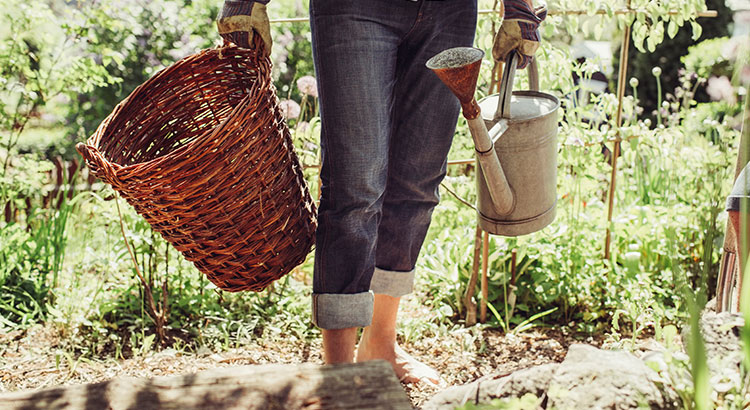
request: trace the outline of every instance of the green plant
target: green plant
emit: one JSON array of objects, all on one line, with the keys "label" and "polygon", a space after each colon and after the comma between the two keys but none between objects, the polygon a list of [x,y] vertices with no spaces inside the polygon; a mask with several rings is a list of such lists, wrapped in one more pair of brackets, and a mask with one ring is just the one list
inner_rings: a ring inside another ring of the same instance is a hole
[{"label": "green plant", "polygon": [[[695,292],[684,280],[680,282],[680,287],[687,305],[690,330],[690,335],[686,346],[690,361],[690,371],[692,378],[693,385],[690,399],[692,406],[690,402],[686,403],[688,408],[694,408],[698,410],[707,410],[711,407],[710,398],[711,389],[707,355],[700,324],[701,312],[705,306],[706,302],[706,291]],[[680,273],[675,273],[679,277]]]},{"label": "green plant", "polygon": [[[706,9],[717,10],[717,17],[695,19],[692,23],[684,25],[675,32],[670,20],[660,31],[663,40],[653,43],[654,49],[645,50],[641,47],[636,47],[639,43],[638,38],[643,34],[638,34],[644,26],[637,27],[633,26],[633,41],[629,50],[630,68],[627,75],[641,79],[638,90],[645,117],[654,119],[657,111],[660,107],[656,103],[658,93],[654,82],[644,80],[650,77],[651,70],[658,65],[662,70],[661,83],[663,89],[671,91],[677,88],[680,84],[679,72],[681,59],[689,53],[689,47],[695,44],[696,40],[728,36],[731,23],[732,14],[722,0],[707,0],[702,2]],[[688,5],[689,10],[673,4],[674,9],[685,11],[679,19],[702,8],[696,6],[695,2]],[[697,96],[699,102],[705,102],[709,100],[704,92],[699,92]],[[614,57],[616,64],[619,60],[619,50],[615,50]]]},{"label": "green plant", "polygon": [[[117,81],[98,85],[92,89],[77,93],[72,97],[68,108],[67,117],[71,131],[78,138],[92,134],[98,125],[112,110],[117,104],[157,71],[182,58],[201,49],[211,47],[220,43],[214,20],[222,3],[208,0],[150,1],[125,0],[116,4],[107,2],[83,3],[77,10],[81,24],[70,28],[86,46],[86,52],[94,58],[98,66]],[[164,22],[180,22],[180,24],[164,24]]]},{"label": "green plant", "polygon": [[[57,98],[73,94],[90,92],[94,87],[108,84],[115,81],[92,57],[81,52],[78,32],[83,28],[73,23],[62,27],[49,27],[48,22],[57,21],[68,13],[75,13],[75,8],[65,8],[60,11],[53,10],[47,1],[35,0],[18,4],[3,0],[0,5],[7,12],[2,15],[2,26],[6,28],[0,34],[0,129],[4,131],[0,143],[3,149],[2,166],[0,177],[4,177],[11,165],[13,152],[24,130],[31,121],[39,116],[40,110]],[[0,193],[0,202],[4,202],[6,195],[4,188]]]},{"label": "green plant", "polygon": [[[85,194],[78,194],[68,200],[68,195],[73,195],[73,191],[66,192],[61,190],[54,200],[55,208],[43,208],[39,206],[29,206],[41,179],[40,174],[44,173],[46,168],[29,161],[26,169],[17,167],[11,168],[2,182],[9,199],[12,198],[25,211],[25,218],[21,221],[0,222],[0,297],[0,310],[4,312],[4,325],[25,327],[39,320],[43,320],[50,309],[48,304],[54,301],[54,291],[58,284],[58,278],[62,271],[68,236],[67,226],[70,216],[76,211],[78,203]],[[73,181],[76,176],[71,176],[69,182]]]},{"label": "green plant", "polygon": [[537,409],[542,404],[543,400],[531,393],[527,393],[521,397],[517,397],[502,399],[495,399],[488,403],[476,404],[469,402],[462,406],[456,407],[456,410],[522,410]]},{"label": "green plant", "polygon": [[687,48],[688,53],[680,59],[686,71],[694,73],[699,77],[708,79],[711,76],[731,75],[732,68],[730,62],[723,51],[729,42],[729,37],[725,36],[722,37],[710,38]]}]

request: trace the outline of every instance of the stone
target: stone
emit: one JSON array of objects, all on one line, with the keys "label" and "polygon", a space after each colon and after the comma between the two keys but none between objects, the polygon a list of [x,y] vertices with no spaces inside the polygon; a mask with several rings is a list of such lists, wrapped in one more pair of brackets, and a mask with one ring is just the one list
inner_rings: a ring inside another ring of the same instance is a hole
[{"label": "stone", "polygon": [[[744,322],[740,315],[727,312],[718,313],[710,311],[704,311],[701,317],[700,326],[705,345],[709,368],[712,374],[716,375],[729,369],[738,373],[743,354],[741,345],[740,332]],[[690,327],[685,325],[681,334],[683,345],[687,346],[690,333]]]},{"label": "stone", "polygon": [[575,344],[570,347],[563,362],[541,365],[517,371],[510,374],[498,374],[485,377],[467,385],[454,387],[440,392],[423,405],[422,410],[451,410],[470,402],[476,404],[485,404],[497,399],[521,398],[528,393],[542,399],[542,407],[560,410],[575,409],[636,409],[640,408],[663,409],[678,409],[678,395],[671,389],[662,387],[660,376],[642,361],[628,352],[603,350],[585,344]]},{"label": "stone", "polygon": [[[487,404],[496,399],[521,398],[528,393],[540,398],[542,408],[561,410],[576,409],[680,409],[680,399],[672,385],[686,385],[690,383],[689,371],[684,369],[666,380],[645,363],[664,371],[668,370],[670,360],[689,362],[687,355],[684,351],[668,351],[658,343],[652,341],[640,359],[628,351],[604,350],[586,344],[575,344],[570,347],[563,363],[537,366],[510,373],[491,375],[466,385],[451,388],[437,394],[421,408],[428,410],[454,409],[467,403]],[[739,314],[716,313],[707,308],[703,314],[700,322],[714,391],[721,393],[729,390],[742,383],[739,379],[743,351],[741,346],[740,331],[744,322]],[[684,328],[681,334],[683,345],[689,338],[690,328]]]},{"label": "stone", "polygon": [[437,394],[422,406],[421,410],[452,410],[469,402],[476,404],[488,403],[495,399],[521,397],[529,393],[541,398],[545,393],[552,377],[559,364],[551,363],[519,370],[510,374],[497,374],[484,377],[467,385],[452,387]]},{"label": "stone", "polygon": [[661,379],[658,374],[635,356],[625,351],[606,351],[587,345],[577,344],[571,346],[564,360],[557,369],[550,382],[547,392],[548,401],[547,407],[561,410],[574,409],[635,409],[639,408],[664,409],[678,409],[678,397],[673,390],[661,387]]}]

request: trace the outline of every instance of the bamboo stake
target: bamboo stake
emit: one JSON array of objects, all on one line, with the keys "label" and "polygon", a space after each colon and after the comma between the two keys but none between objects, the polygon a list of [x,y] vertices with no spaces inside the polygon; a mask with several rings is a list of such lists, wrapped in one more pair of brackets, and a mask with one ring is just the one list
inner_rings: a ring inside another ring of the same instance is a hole
[{"label": "bamboo stake", "polygon": [[[627,25],[623,33],[623,40],[620,55],[620,62],[618,78],[618,106],[616,115],[617,139],[614,144],[612,159],[612,167],[610,184],[608,198],[608,213],[604,255],[604,259],[610,259],[611,232],[610,225],[613,217],[617,170],[617,161],[620,154],[620,140],[622,120],[623,104],[627,71],[629,60],[628,52],[631,33],[631,26]],[[628,0],[628,8],[630,5],[630,0]]]},{"label": "bamboo stake", "polygon": [[516,289],[517,289],[515,285],[517,277],[516,271],[517,267],[517,250],[518,249],[514,248],[511,253],[512,258],[511,263],[511,277],[510,284],[508,287],[508,292],[506,296],[507,301],[506,306],[506,320],[507,324],[506,328],[510,328],[509,327],[510,318],[512,318],[514,311],[517,297],[516,293]]},{"label": "bamboo stake", "polygon": [[483,232],[482,251],[482,266],[481,289],[482,296],[480,304],[480,323],[486,323],[487,311],[488,287],[488,256],[489,236],[489,232]]},{"label": "bamboo stake", "polygon": [[466,310],[466,326],[473,326],[477,321],[477,306],[474,297],[478,276],[480,257],[482,234],[481,227],[477,223],[474,245],[474,256],[471,275],[463,299]]},{"label": "bamboo stake", "polygon": [[[270,23],[305,23],[309,22],[309,16],[304,16],[302,17],[282,18],[270,19]],[[583,10],[549,10],[547,15],[590,15],[589,11]],[[645,9],[619,9],[612,12],[616,15],[633,14],[643,14],[650,13]],[[706,11],[695,13],[695,17],[707,17],[711,18],[719,16],[717,10],[708,10]],[[478,11],[478,15],[485,15],[498,14],[498,11],[491,9],[482,9]],[[593,13],[593,15],[606,15],[609,13],[605,10],[598,10]],[[676,15],[682,13],[678,10],[670,10],[664,14],[671,15]]]},{"label": "bamboo stake", "polygon": [[[590,13],[585,10],[550,10],[547,15],[589,15]],[[635,9],[629,8],[614,10],[613,14],[617,15],[636,14],[650,14],[648,10],[641,8]],[[718,12],[715,10],[708,10],[696,13],[694,17],[706,17],[713,18],[718,16]],[[608,11],[600,9],[595,11],[592,15],[607,15]],[[671,10],[664,13],[668,15],[676,15],[681,14],[681,11],[677,10]],[[482,10],[481,9],[480,14],[489,14],[490,11]]]}]

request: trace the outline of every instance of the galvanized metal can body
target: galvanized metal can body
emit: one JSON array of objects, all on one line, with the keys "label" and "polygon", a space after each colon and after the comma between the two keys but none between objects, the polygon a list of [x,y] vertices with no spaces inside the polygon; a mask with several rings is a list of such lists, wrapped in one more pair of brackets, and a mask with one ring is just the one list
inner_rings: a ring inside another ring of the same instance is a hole
[{"label": "galvanized metal can body", "polygon": [[[508,123],[508,129],[493,144],[514,196],[514,203],[510,212],[503,215],[498,214],[493,205],[481,167],[477,166],[478,206],[479,222],[482,229],[492,234],[507,236],[517,236],[531,233],[542,229],[554,220],[557,196],[556,192],[557,178],[557,141],[559,100],[554,96],[536,91],[513,91],[510,103],[510,118],[505,119]],[[496,93],[479,101],[483,119],[489,130],[498,122],[492,119],[501,98]]]}]

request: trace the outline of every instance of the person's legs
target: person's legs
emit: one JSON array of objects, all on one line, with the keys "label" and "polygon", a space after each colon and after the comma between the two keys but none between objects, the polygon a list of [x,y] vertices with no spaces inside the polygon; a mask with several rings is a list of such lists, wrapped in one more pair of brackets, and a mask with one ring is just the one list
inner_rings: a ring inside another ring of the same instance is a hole
[{"label": "person's legs", "polygon": [[418,361],[403,350],[396,342],[396,321],[400,298],[376,293],[374,297],[374,308],[372,324],[364,329],[357,350],[357,362],[380,359],[390,362],[399,380],[403,382],[413,383],[421,381],[435,385],[442,383],[439,373]]},{"label": "person's legs", "polygon": [[323,349],[323,359],[326,364],[347,363],[352,363],[354,359],[354,350],[357,340],[357,327],[340,329],[322,329]]},{"label": "person's legs", "polygon": [[393,96],[398,45],[411,26],[409,15],[416,16],[419,5],[408,1],[392,0],[311,0],[310,6],[314,62],[318,81],[321,113],[322,181],[322,196],[318,212],[313,288],[313,320],[323,331],[325,361],[329,362],[352,361],[356,328],[369,325],[372,319],[373,296],[369,289],[375,262],[375,246],[384,190],[386,185]]},{"label": "person's legs", "polygon": [[376,266],[370,288],[375,294],[375,306],[372,324],[365,329],[358,352],[358,360],[381,358],[391,361],[400,377],[410,381],[424,377],[437,383],[438,374],[430,371],[403,352],[396,343],[396,319],[400,298],[411,292],[416,261],[430,223],[432,211],[438,202],[438,187],[446,173],[446,161],[460,108],[456,98],[424,64],[428,59],[447,48],[472,45],[476,22],[476,0],[471,0],[425,1],[422,10],[423,16],[399,48],[396,86],[393,116],[393,130],[389,153],[389,169],[376,248]]}]

